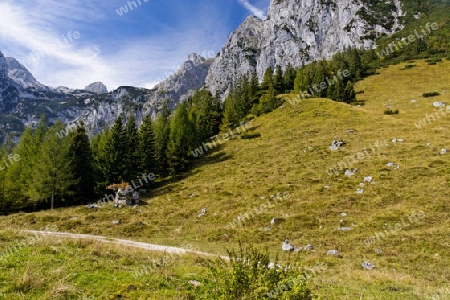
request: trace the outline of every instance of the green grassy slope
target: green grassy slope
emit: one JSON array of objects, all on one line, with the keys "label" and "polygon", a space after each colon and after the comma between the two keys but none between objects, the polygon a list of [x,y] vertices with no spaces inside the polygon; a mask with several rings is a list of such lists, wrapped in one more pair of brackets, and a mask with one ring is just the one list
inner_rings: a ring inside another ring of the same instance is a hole
[{"label": "green grassy slope", "polygon": [[[439,118],[419,128],[414,124],[439,110],[431,105],[435,100],[450,103],[450,60],[430,66],[425,61],[415,61],[412,69],[402,70],[404,63],[379,70],[379,74],[357,83],[355,89],[365,91],[358,95],[358,100],[365,100],[365,106],[351,106],[324,99],[301,100],[296,106],[287,103],[275,111],[254,120],[254,132],[261,132],[261,138],[249,140],[231,140],[216,148],[210,155],[198,158],[185,178],[170,182],[153,191],[140,211],[130,208],[118,209],[107,205],[94,212],[82,207],[27,214],[22,213],[0,218],[0,226],[5,229],[33,228],[38,229],[48,225],[56,226],[58,230],[126,238],[176,246],[188,243],[202,251],[225,254],[225,248],[236,248],[239,240],[263,249],[268,248],[272,253],[281,252],[281,243],[287,236],[295,246],[313,245],[315,250],[289,254],[290,258],[310,266],[326,263],[329,269],[315,275],[312,284],[313,292],[323,299],[428,299],[435,295],[443,295],[450,282],[449,239],[450,153],[440,154],[442,148],[449,148],[450,112],[439,112]],[[368,154],[361,154],[350,167],[359,169],[350,179],[342,173],[330,176],[327,171],[345,158],[362,153],[365,148]],[[333,139],[343,139],[347,145],[332,153],[328,147]],[[383,115],[389,99],[393,108],[400,111],[399,115]],[[229,223],[247,212],[243,225],[230,228]],[[368,272],[360,266],[365,260],[373,263],[377,268]],[[423,98],[422,93],[434,91],[441,93],[437,97]],[[99,261],[98,268],[104,272],[112,262]],[[342,257],[326,256],[327,250],[337,249]],[[279,193],[290,195],[276,201],[269,198]],[[361,186],[365,176],[372,176],[374,184],[368,182]],[[183,269],[202,277],[204,271]],[[74,262],[73,270],[79,274],[83,269]],[[373,152],[369,149],[378,141],[382,145]],[[180,261],[178,268],[188,268],[188,262]],[[205,206],[208,210],[204,217],[197,217]],[[272,204],[261,212],[260,207],[268,201]],[[351,227],[350,231],[337,230],[340,226]],[[391,162],[400,165],[398,169],[386,165]],[[61,256],[71,256],[69,251],[61,250]],[[281,260],[288,259],[288,253],[281,253]],[[82,284],[89,289],[93,284],[87,281]],[[120,220],[122,225],[112,225],[113,220]],[[269,225],[273,217],[278,219],[275,225]],[[91,259],[93,253],[85,253],[85,259]],[[9,278],[22,275],[9,272]],[[47,265],[53,271],[60,266]],[[357,189],[364,189],[363,194],[356,194]],[[143,222],[145,226],[136,226],[136,222]],[[393,138],[405,141],[393,143]],[[40,259],[41,253],[33,255]]]}]

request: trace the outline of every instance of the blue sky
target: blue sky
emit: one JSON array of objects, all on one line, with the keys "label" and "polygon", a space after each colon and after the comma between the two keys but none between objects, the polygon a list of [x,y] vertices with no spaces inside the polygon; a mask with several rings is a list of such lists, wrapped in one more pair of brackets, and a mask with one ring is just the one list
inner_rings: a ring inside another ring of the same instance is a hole
[{"label": "blue sky", "polygon": [[186,60],[188,53],[195,52],[207,56],[218,52],[231,32],[237,28],[248,15],[253,14],[263,19],[271,0],[113,0],[103,1],[79,0],[2,0],[0,4],[0,49],[6,56],[14,57],[27,67],[41,83],[54,87],[62,85],[72,88],[84,88],[87,84],[101,80],[110,90],[122,85],[140,86],[149,88],[175,71]]}]

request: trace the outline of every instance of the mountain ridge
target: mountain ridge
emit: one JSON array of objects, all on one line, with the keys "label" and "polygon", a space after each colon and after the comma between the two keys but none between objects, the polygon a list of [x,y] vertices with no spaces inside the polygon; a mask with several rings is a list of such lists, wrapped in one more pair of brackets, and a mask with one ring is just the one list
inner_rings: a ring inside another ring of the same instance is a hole
[{"label": "mountain ridge", "polygon": [[[6,110],[2,109],[0,116],[0,123],[8,124],[15,135],[20,134],[24,125],[35,124],[42,113],[46,114],[49,122],[55,122],[59,117],[64,123],[83,121],[92,135],[110,125],[118,113],[134,114],[139,125],[144,115],[155,116],[165,102],[171,110],[179,103],[189,98],[196,89],[206,88],[223,100],[241,76],[256,72],[260,81],[266,69],[277,65],[299,67],[317,59],[327,58],[347,47],[374,48],[376,35],[388,35],[402,28],[400,16],[404,15],[400,0],[390,0],[381,5],[387,13],[378,20],[367,19],[365,12],[375,10],[361,0],[350,3],[340,0],[335,3],[325,1],[272,0],[265,20],[261,20],[254,16],[249,16],[229,37],[216,57],[204,58],[197,54],[190,54],[176,73],[159,83],[152,89],[133,87],[120,87],[108,93],[97,94],[98,90],[75,90],[63,87],[54,88],[48,87],[38,82],[29,71],[13,58],[8,59],[12,69],[8,74],[14,83],[5,95],[0,97]],[[5,139],[8,133],[1,130],[1,134]],[[320,23],[315,17],[320,16]],[[44,107],[50,107],[50,111]]]}]

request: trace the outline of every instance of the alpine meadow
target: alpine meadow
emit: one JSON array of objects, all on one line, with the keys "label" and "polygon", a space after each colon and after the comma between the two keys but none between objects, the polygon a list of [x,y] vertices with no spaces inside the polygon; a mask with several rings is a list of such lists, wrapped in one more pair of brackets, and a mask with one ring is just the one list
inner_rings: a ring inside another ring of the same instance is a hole
[{"label": "alpine meadow", "polygon": [[[113,1],[106,3],[16,0],[0,4],[3,14],[0,24],[0,299],[354,299],[450,299],[450,138],[450,2],[446,0],[356,0],[316,1],[312,0],[160,1]],[[61,36],[71,41],[60,47]]]}]

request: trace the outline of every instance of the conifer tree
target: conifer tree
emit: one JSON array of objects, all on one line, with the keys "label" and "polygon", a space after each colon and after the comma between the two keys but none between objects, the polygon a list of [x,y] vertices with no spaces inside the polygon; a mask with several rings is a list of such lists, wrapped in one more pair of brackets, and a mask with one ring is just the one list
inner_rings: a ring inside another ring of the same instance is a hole
[{"label": "conifer tree", "polygon": [[268,67],[265,72],[263,78],[263,80],[260,86],[260,88],[262,91],[266,91],[269,89],[270,85],[273,85],[273,69],[270,67]]},{"label": "conifer tree", "polygon": [[64,125],[59,119],[48,131],[42,142],[42,146],[38,154],[33,170],[34,175],[31,180],[31,185],[30,189],[31,195],[31,199],[35,201],[46,199],[50,199],[50,208],[53,209],[57,201],[62,204],[66,196],[71,196],[70,190],[72,174],[71,175],[67,157],[67,151],[66,136],[60,137],[57,133],[64,129]]},{"label": "conifer tree", "polygon": [[290,64],[289,63],[284,73],[283,78],[284,89],[287,91],[291,91],[294,90],[294,83],[296,76],[296,71],[294,67]]},{"label": "conifer tree", "polygon": [[25,129],[18,144],[13,150],[12,155],[16,155],[19,160],[1,171],[5,173],[5,180],[2,185],[3,193],[5,198],[5,202],[9,204],[10,210],[21,208],[26,206],[30,195],[30,180],[34,175],[33,170],[33,166],[36,160],[36,148],[34,145],[33,130],[29,127],[25,127]]},{"label": "conifer tree", "polygon": [[159,174],[164,177],[169,174],[169,170],[168,155],[167,150],[169,138],[170,130],[170,113],[168,107],[166,103],[157,117],[154,124],[155,144],[155,152],[157,168]]},{"label": "conifer tree", "polygon": [[155,146],[155,136],[153,130],[153,124],[152,120],[150,116],[146,116],[143,121],[138,133],[138,149],[139,165],[139,169],[141,173],[152,173],[156,174],[157,170]]},{"label": "conifer tree", "polygon": [[105,127],[103,131],[96,136],[92,137],[90,141],[91,148],[91,152],[93,156],[93,173],[95,185],[94,187],[94,191],[96,195],[102,195],[106,190],[106,186],[108,186],[108,182],[105,177],[102,170],[102,155],[109,136],[109,128]]},{"label": "conifer tree", "polygon": [[126,171],[124,175],[125,180],[129,182],[134,179],[135,179],[138,174],[138,166],[139,162],[138,153],[138,130],[136,124],[134,115],[132,114],[129,118],[126,125],[125,132],[125,149]]},{"label": "conifer tree", "polygon": [[275,75],[273,78],[275,93],[277,94],[281,94],[285,92],[285,90],[283,78],[283,73],[282,69],[280,65],[277,65],[276,68]]},{"label": "conifer tree", "polygon": [[126,154],[126,138],[125,131],[123,127],[123,119],[120,115],[116,120],[108,135],[105,145],[100,154],[99,161],[99,165],[105,178],[106,184],[118,183],[126,180],[127,165]]},{"label": "conifer tree", "polygon": [[90,146],[89,138],[86,132],[83,121],[81,122],[74,131],[71,131],[68,136],[68,141],[69,145],[68,150],[68,154],[70,174],[72,175],[72,184],[71,188],[73,195],[74,204],[84,204],[94,199],[94,190],[95,184],[94,177],[93,158]]},{"label": "conifer tree", "polygon": [[176,109],[170,124],[170,131],[168,147],[169,160],[172,173],[175,174],[185,171],[187,166],[189,152],[192,148],[192,142],[196,140],[192,134],[194,131],[193,125],[189,117],[186,103],[182,102]]}]

